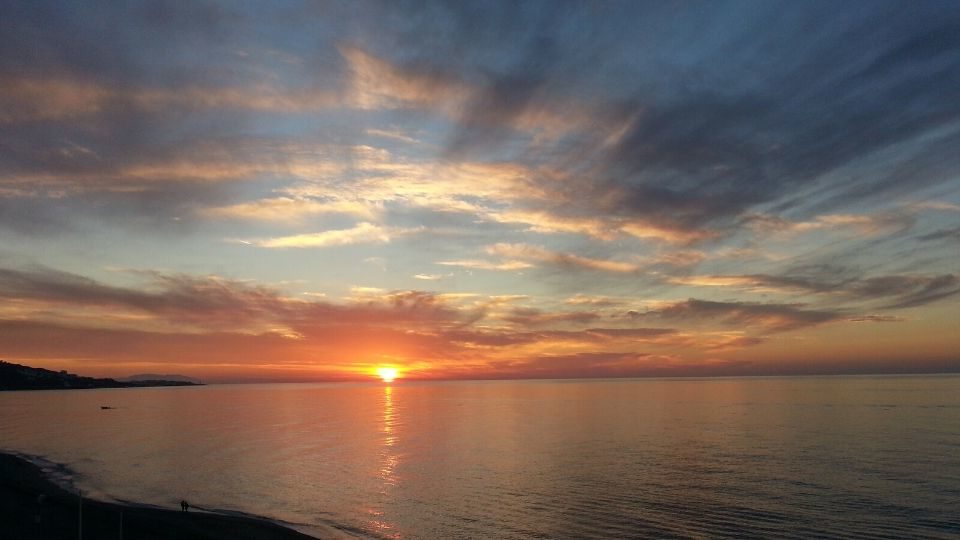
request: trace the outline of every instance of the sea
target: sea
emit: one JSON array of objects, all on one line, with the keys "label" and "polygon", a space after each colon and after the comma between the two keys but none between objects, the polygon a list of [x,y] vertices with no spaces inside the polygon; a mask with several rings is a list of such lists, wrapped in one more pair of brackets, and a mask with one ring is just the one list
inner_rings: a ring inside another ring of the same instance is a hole
[{"label": "sea", "polygon": [[176,508],[182,498],[195,507],[264,516],[322,538],[466,538],[960,538],[960,375],[571,380],[215,385],[189,387],[18,392],[0,393],[0,449],[34,458],[83,497]]}]

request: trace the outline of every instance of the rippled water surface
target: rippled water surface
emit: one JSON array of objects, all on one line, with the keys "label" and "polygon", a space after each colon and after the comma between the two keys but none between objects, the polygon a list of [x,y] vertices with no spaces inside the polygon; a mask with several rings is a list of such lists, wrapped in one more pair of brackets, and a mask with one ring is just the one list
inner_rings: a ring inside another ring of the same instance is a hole
[{"label": "rippled water surface", "polygon": [[76,470],[75,483],[93,496],[145,502],[172,507],[182,498],[204,507],[251,512],[298,524],[317,535],[425,538],[755,537],[957,538],[960,531],[960,377],[956,376],[861,377],[410,383],[385,385],[305,384],[0,393],[0,448],[45,457]]}]

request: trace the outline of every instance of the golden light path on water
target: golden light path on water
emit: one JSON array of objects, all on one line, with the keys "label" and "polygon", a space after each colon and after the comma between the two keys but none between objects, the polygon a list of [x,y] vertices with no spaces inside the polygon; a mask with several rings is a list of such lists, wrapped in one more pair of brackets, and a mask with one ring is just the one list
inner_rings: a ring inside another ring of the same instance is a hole
[{"label": "golden light path on water", "polygon": [[[398,484],[395,472],[400,462],[399,456],[394,447],[397,443],[396,426],[397,420],[393,397],[393,387],[387,384],[383,389],[382,440],[382,447],[380,453],[378,476],[381,482],[380,495],[388,499],[393,489]],[[387,537],[391,538],[400,537],[398,533],[390,522],[386,519],[382,508],[371,508],[370,528]],[[388,374],[380,374],[385,382],[390,382],[396,377],[396,369],[388,368],[379,368],[389,370]]]}]

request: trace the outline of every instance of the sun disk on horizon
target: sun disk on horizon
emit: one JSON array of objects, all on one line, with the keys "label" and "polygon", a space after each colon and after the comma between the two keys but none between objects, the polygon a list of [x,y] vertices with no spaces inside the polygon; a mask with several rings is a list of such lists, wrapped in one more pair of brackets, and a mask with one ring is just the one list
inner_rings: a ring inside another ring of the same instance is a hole
[{"label": "sun disk on horizon", "polygon": [[396,379],[398,375],[398,371],[396,368],[388,367],[379,367],[375,369],[377,374],[384,382],[388,383],[392,382]]}]

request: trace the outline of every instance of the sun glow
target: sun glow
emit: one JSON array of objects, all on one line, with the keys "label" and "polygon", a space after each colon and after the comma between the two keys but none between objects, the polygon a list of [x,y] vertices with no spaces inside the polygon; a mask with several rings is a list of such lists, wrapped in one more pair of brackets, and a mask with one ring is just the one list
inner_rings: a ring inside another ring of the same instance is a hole
[{"label": "sun glow", "polygon": [[376,373],[384,382],[388,383],[392,382],[396,379],[398,375],[398,371],[396,368],[388,367],[376,367]]}]

